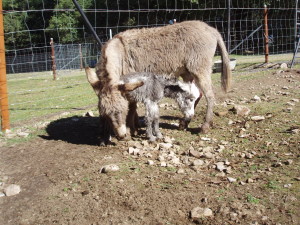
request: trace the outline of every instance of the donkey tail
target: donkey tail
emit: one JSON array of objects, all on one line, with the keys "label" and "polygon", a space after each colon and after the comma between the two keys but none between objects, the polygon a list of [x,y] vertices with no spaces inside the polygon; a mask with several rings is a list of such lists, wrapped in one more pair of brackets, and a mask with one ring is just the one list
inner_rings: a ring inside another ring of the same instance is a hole
[{"label": "donkey tail", "polygon": [[225,92],[228,92],[230,88],[231,84],[231,78],[230,61],[229,56],[224,42],[222,36],[219,34],[218,33],[217,39],[217,43],[219,47],[221,54],[222,64],[222,68],[221,81],[222,87]]}]

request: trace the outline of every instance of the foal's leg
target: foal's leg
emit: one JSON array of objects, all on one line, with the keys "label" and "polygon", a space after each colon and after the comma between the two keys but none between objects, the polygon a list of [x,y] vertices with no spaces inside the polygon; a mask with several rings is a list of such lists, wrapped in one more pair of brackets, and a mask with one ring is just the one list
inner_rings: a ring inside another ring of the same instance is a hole
[{"label": "foal's leg", "polygon": [[154,135],[154,129],[153,131],[154,125],[154,120],[155,110],[153,110],[153,103],[149,101],[145,103],[146,113],[145,117],[146,127],[146,135],[150,142],[154,142],[156,141],[156,137]]},{"label": "foal's leg", "polygon": [[163,137],[163,136],[160,131],[159,126],[159,110],[158,103],[153,103],[152,107],[153,113],[153,124],[154,134],[157,138],[158,139],[162,139]]}]

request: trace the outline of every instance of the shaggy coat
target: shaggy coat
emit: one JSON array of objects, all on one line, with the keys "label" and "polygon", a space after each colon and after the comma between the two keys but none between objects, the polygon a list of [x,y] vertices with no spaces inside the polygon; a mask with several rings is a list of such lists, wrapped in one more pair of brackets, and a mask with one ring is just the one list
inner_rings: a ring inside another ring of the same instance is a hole
[{"label": "shaggy coat", "polygon": [[[176,77],[181,76],[185,82],[193,80],[205,96],[207,103],[207,107],[205,121],[201,128],[203,132],[207,132],[212,121],[214,101],[214,96],[211,79],[211,74],[213,63],[213,59],[217,46],[219,47],[223,63],[222,70],[221,81],[224,91],[228,91],[230,86],[231,74],[229,63],[229,59],[224,42],[219,32],[214,28],[201,21],[187,21],[162,27],[137,29],[128,30],[116,35],[103,46],[100,60],[96,67],[96,72],[102,91],[99,92],[99,108],[102,113],[110,118],[115,117],[112,112],[121,112],[121,114],[127,113],[126,98],[122,96],[121,91],[116,86],[119,82],[121,76],[133,72],[152,72],[158,74],[168,74]],[[121,132],[116,134],[121,138],[127,135]],[[119,118],[119,123],[124,124],[123,118]],[[103,89],[103,85],[108,86]]]},{"label": "shaggy coat", "polygon": [[[188,122],[194,115],[194,104],[196,100],[200,95],[200,93],[198,89],[193,82],[184,83],[173,78],[160,75],[161,76],[151,73],[142,72],[140,73],[134,73],[126,75],[121,77],[121,83],[133,83],[141,81],[144,85],[135,89],[135,90],[126,93],[127,100],[131,103],[135,103],[140,102],[144,103],[145,107],[146,114],[145,119],[147,127],[146,130],[146,135],[150,141],[155,141],[158,137],[158,139],[162,139],[162,135],[159,129],[159,109],[158,102],[164,97],[168,97],[174,99],[178,104],[181,111],[184,115],[184,120]],[[129,122],[127,121],[129,125],[135,124],[135,121]],[[136,127],[131,128],[131,132],[136,130]],[[135,118],[133,117],[127,117],[130,118]]]}]

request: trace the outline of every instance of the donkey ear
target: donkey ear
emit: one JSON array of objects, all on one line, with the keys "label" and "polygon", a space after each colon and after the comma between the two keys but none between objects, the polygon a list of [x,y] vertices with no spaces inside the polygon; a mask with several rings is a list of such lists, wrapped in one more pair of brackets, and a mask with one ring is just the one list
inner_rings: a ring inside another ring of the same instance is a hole
[{"label": "donkey ear", "polygon": [[96,94],[98,95],[99,91],[100,87],[99,89],[99,79],[96,74],[91,68],[87,67],[86,66],[85,70],[87,78],[89,82],[93,88]]},{"label": "donkey ear", "polygon": [[138,82],[131,83],[119,84],[118,87],[119,90],[125,92],[127,92],[135,90],[135,89],[144,85],[144,82],[142,81],[136,81]]}]

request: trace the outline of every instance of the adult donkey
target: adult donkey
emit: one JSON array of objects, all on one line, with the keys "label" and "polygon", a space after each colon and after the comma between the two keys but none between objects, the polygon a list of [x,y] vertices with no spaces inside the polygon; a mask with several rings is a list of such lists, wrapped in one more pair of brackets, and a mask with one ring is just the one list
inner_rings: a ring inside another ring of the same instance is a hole
[{"label": "adult donkey", "polygon": [[[194,80],[197,86],[202,92],[206,98],[207,106],[205,121],[201,128],[202,132],[206,133],[209,129],[213,116],[214,96],[211,79],[211,74],[213,63],[213,59],[217,46],[219,47],[223,63],[222,68],[221,82],[224,91],[227,92],[230,86],[231,77],[231,73],[229,65],[229,57],[223,40],[219,32],[214,28],[201,21],[187,21],[162,27],[137,29],[127,30],[116,35],[103,46],[100,60],[96,67],[96,76],[88,78],[89,81],[98,94],[99,100],[99,111],[101,116],[110,120],[117,135],[120,139],[124,138],[127,134],[125,127],[127,114],[137,115],[128,111],[128,102],[118,85],[121,76],[133,72],[151,72],[157,74],[166,74],[177,77],[181,76],[185,82]],[[136,109],[136,105],[130,105],[129,109]]]}]

